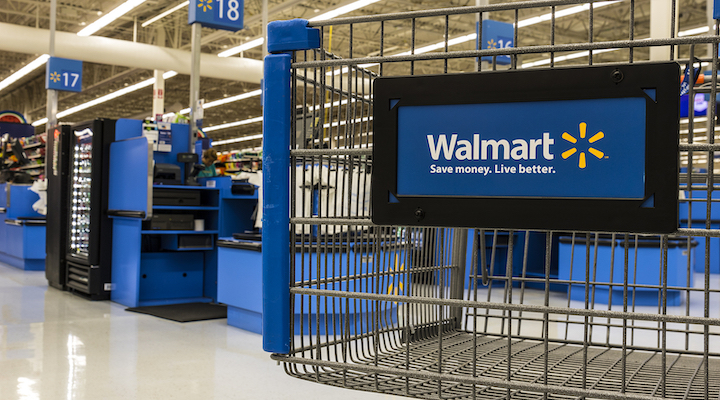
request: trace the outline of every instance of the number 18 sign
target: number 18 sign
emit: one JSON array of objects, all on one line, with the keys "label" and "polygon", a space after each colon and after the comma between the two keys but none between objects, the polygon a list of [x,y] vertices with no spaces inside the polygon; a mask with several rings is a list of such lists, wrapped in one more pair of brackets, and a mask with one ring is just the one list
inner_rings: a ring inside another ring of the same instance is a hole
[{"label": "number 18 sign", "polygon": [[82,61],[55,57],[50,57],[46,66],[46,89],[65,91],[81,92],[82,86]]},{"label": "number 18 sign", "polygon": [[188,15],[188,23],[191,24],[198,22],[207,27],[231,31],[235,32],[243,28],[244,0],[190,0]]}]

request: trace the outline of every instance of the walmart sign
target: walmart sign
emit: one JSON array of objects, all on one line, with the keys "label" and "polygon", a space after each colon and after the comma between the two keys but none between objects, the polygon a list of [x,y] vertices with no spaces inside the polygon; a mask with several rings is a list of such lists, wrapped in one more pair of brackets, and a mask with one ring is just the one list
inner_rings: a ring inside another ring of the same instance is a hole
[{"label": "walmart sign", "polygon": [[592,100],[399,107],[398,112],[398,195],[507,196],[569,198],[640,198],[644,197],[645,97]]},{"label": "walmart sign", "polygon": [[647,64],[505,71],[428,76],[384,77],[375,80],[373,118],[373,165],[372,196],[373,222],[380,225],[402,225],[660,233],[674,232],[678,225],[678,151],[680,70],[677,63]]}]

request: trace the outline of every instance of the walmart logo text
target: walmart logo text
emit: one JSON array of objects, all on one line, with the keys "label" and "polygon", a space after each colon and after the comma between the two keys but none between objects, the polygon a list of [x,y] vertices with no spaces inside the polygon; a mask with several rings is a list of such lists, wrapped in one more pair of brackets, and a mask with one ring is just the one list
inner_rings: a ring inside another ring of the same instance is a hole
[{"label": "walmart logo text", "polygon": [[550,134],[546,132],[539,139],[515,139],[511,141],[504,139],[497,140],[493,139],[480,139],[480,134],[473,134],[473,140],[458,140],[455,133],[451,134],[448,142],[448,134],[439,134],[436,139],[434,135],[427,135],[428,144],[431,157],[436,161],[442,156],[445,160],[486,160],[490,159],[495,160],[536,160],[540,155],[546,160],[553,160],[554,156],[551,151],[550,146],[554,144],[554,139],[550,138]]}]

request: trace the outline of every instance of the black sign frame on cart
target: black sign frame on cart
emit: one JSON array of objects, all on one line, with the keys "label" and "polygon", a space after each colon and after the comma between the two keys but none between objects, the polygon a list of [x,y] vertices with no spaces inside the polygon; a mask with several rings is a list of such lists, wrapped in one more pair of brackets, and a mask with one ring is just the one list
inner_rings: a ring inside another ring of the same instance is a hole
[{"label": "black sign frame on cart", "polygon": [[678,63],[666,62],[458,74],[377,78],[374,83],[374,131],[372,197],[372,222],[383,225],[478,227],[488,228],[656,233],[672,233],[678,228],[678,152],[680,69]]}]

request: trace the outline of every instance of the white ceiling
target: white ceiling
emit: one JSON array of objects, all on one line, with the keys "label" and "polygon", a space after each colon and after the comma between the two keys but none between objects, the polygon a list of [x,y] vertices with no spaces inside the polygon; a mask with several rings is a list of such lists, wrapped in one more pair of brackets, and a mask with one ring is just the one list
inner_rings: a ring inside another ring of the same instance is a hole
[{"label": "white ceiling", "polygon": [[[190,28],[187,24],[187,6],[147,27],[140,26],[143,22],[179,4],[182,0],[149,0],[100,31],[95,35],[178,49],[190,50]],[[59,111],[64,110],[152,77],[153,71],[149,70],[86,62],[84,68],[83,93],[60,93]],[[23,112],[32,122],[45,116],[44,67],[39,69],[0,93],[0,109],[11,109]],[[61,119],[66,122],[85,120],[97,117],[118,118],[141,118],[152,114],[152,89],[145,88]],[[216,54],[262,35],[262,0],[245,0],[245,29],[235,33],[203,28],[203,53]],[[77,0],[59,0],[57,16],[57,31],[75,33],[118,5],[119,1]],[[37,0],[0,0],[0,22],[48,30],[50,2]],[[594,11],[593,37],[595,41],[627,39],[629,34],[628,14],[631,0],[627,0]],[[269,0],[269,21],[296,18],[311,18],[327,10],[352,2],[348,0]],[[475,0],[382,0],[353,12],[345,16],[389,13],[475,5]],[[210,126],[261,116],[260,96],[205,110],[205,125]],[[232,80],[201,78],[201,98],[211,101],[258,89],[258,84]],[[556,20],[556,43],[587,42],[589,27],[587,13]],[[378,55],[379,28],[371,24],[360,24],[353,31],[353,56],[360,57]],[[679,0],[678,30],[694,28],[706,24],[706,0]],[[182,74],[166,81],[166,109],[171,112],[187,107],[189,100],[189,76]],[[400,52],[410,49],[412,29],[405,23],[387,23],[383,45],[386,52]],[[445,17],[417,20],[415,37],[416,48],[435,42],[444,35]],[[0,51],[0,81],[39,55]],[[641,37],[649,35],[650,0],[635,0],[635,37]],[[523,28],[519,36],[522,45],[546,44],[549,36],[548,23]],[[209,135],[218,140],[260,133],[261,124],[257,123],[214,131]],[[448,19],[448,32],[450,38],[474,32],[474,19],[467,16],[454,16]],[[347,56],[349,36],[348,29],[337,29],[332,36],[332,49],[342,56]],[[626,61],[627,55],[622,52],[609,52],[595,56],[595,62]],[[442,72],[438,63],[418,63],[414,73],[419,74]],[[452,70],[460,71],[472,68],[472,60],[453,61]],[[514,12],[489,13],[491,19],[513,21]],[[258,47],[237,56],[261,60],[262,50]],[[548,11],[541,9],[521,10],[518,18],[523,19]],[[250,147],[259,145],[259,139],[225,147]],[[548,55],[525,55],[521,61],[527,62],[543,58]],[[635,59],[647,58],[647,50],[637,49]],[[456,49],[473,48],[474,41]],[[330,45],[328,35],[324,34],[326,48]],[[568,62],[588,63],[587,59]],[[681,48],[680,56],[687,52]]]}]

